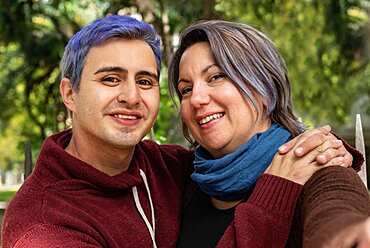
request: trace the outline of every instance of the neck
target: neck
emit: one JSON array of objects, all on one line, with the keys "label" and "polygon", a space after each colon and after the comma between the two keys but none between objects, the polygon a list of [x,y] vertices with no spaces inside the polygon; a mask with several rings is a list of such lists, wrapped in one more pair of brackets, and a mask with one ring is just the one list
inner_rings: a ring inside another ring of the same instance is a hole
[{"label": "neck", "polygon": [[234,207],[239,204],[242,200],[234,201],[225,201],[219,200],[213,197],[211,197],[211,201],[213,206],[217,209],[222,210],[226,210]]},{"label": "neck", "polygon": [[66,152],[73,156],[90,165],[100,171],[110,176],[114,176],[119,174],[127,170],[131,162],[134,152],[134,147],[124,150],[121,149],[119,150],[112,148],[113,147],[108,148],[96,145],[97,146],[92,146],[80,144],[74,136],[72,136],[71,141],[65,149]]}]

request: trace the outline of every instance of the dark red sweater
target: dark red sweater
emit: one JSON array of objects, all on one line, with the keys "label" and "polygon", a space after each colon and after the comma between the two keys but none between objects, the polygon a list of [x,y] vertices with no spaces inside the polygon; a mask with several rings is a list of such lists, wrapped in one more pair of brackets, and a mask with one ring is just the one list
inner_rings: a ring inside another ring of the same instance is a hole
[{"label": "dark red sweater", "polygon": [[[131,190],[133,186],[137,186],[141,203],[148,218],[151,222],[147,191],[139,174],[139,167],[146,174],[154,206],[156,231],[156,242],[159,247],[175,247],[179,231],[180,215],[184,186],[189,176],[194,154],[178,146],[170,145],[160,146],[150,141],[140,142],[135,151],[134,159],[127,172],[111,177],[99,171],[66,153],[63,148],[67,145],[71,137],[71,131],[65,131],[47,139],[42,148],[34,171],[13,199],[6,211],[3,223],[3,247],[134,247],[151,247],[152,242],[148,230],[136,208]],[[246,247],[245,244],[268,244],[276,241],[277,236],[282,243],[288,234],[295,203],[301,187],[284,179],[264,174],[259,180],[255,190],[246,204],[240,204],[237,208],[234,221],[219,243],[219,247]]]},{"label": "dark red sweater", "polygon": [[193,159],[193,153],[179,146],[173,145],[159,145],[151,141],[142,141],[136,146],[134,158],[127,172],[111,177],[99,171],[65,152],[63,148],[67,146],[71,137],[71,129],[54,135],[45,141],[42,148],[33,173],[24,183],[12,200],[5,213],[2,232],[3,248],[14,247],[100,247],[119,248],[150,247],[152,243],[149,232],[135,205],[132,192],[132,187],[137,186],[140,202],[150,222],[151,214],[147,191],[139,172],[139,168],[146,174],[154,206],[156,235],[155,239],[158,247],[174,247],[178,236],[181,213],[182,195],[186,181],[189,177]]},{"label": "dark red sweater", "polygon": [[[206,231],[208,240],[218,239],[217,248],[229,248],[234,247],[243,248],[247,247],[266,248],[290,247],[295,248],[304,247],[317,248],[322,247],[336,234],[355,223],[359,223],[367,219],[370,214],[370,199],[368,191],[355,171],[360,169],[364,160],[362,155],[344,141],[345,148],[353,155],[353,169],[336,166],[324,168],[315,173],[303,187],[285,179],[265,174],[260,177],[252,194],[247,200],[236,207],[233,220],[221,238],[218,238],[216,233]],[[188,231],[198,223],[205,223],[210,216],[205,213],[204,217],[190,218],[187,224],[189,228],[186,232],[187,237],[185,242],[180,243],[181,247],[215,247],[211,244],[200,245],[199,240],[204,239],[205,234],[198,231]],[[209,225],[217,225],[212,219],[208,219]],[[229,213],[220,213],[219,218],[225,217]],[[208,206],[208,210],[201,210],[212,212],[212,207]],[[192,198],[193,189],[187,197]],[[192,216],[187,210],[187,216]],[[183,233],[180,241],[184,240]],[[189,198],[186,202],[191,202]],[[299,193],[302,188],[302,194]]]},{"label": "dark red sweater", "polygon": [[[291,202],[284,209],[283,207],[288,198],[282,194],[277,196],[282,198],[271,198],[270,194],[277,185],[275,181],[282,181],[275,177],[264,175],[260,178],[255,190],[246,203],[239,204],[235,211],[234,219],[217,245],[218,248],[247,247],[266,248],[264,247],[313,248],[324,247],[332,238],[342,230],[354,224],[364,222],[370,215],[370,197],[367,189],[356,172],[360,170],[364,160],[363,155],[356,150],[343,140],[345,147],[353,156],[352,168],[346,168],[338,166],[326,167],[316,172],[305,184],[298,198],[290,198],[297,201],[296,207],[290,208]],[[261,187],[257,187],[264,180],[268,181],[260,194]]]}]

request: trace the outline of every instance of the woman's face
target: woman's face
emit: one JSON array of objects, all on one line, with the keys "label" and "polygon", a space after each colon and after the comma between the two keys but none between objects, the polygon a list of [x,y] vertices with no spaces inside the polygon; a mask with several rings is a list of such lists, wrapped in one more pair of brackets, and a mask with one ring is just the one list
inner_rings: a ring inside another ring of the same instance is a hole
[{"label": "woman's face", "polygon": [[[216,158],[218,158],[233,152],[248,141],[255,133],[267,130],[270,126],[270,120],[265,120],[257,119],[257,112],[247,99],[225,75],[216,63],[208,42],[201,42],[193,45],[184,52],[181,58],[179,68],[179,80],[178,88],[183,97],[181,103],[181,115],[192,135],[198,143],[206,149]],[[262,114],[262,101],[258,101],[259,107]]]}]

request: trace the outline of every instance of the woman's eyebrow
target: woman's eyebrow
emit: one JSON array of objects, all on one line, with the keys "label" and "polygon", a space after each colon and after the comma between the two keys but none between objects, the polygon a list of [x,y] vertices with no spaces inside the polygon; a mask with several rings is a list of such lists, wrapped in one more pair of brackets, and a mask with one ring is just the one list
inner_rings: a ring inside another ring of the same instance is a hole
[{"label": "woman's eyebrow", "polygon": [[216,64],[212,64],[207,66],[201,71],[201,75],[204,75],[210,68],[214,67],[218,67],[218,65]]},{"label": "woman's eyebrow", "polygon": [[[218,65],[216,64],[211,64],[205,67],[205,68],[201,70],[201,75],[202,75],[206,74],[209,69],[213,67],[218,67]],[[189,82],[189,80],[181,78],[179,78],[177,82],[177,86],[180,82],[184,81],[182,82]]]}]

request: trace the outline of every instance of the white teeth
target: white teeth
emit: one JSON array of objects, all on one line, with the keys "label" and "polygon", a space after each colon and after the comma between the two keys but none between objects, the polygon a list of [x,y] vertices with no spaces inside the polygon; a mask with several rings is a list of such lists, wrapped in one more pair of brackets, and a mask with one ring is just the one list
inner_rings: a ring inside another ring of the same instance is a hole
[{"label": "white teeth", "polygon": [[225,114],[221,113],[218,113],[210,116],[208,116],[204,118],[198,122],[200,125],[210,122],[212,120],[217,119],[223,116]]},{"label": "white teeth", "polygon": [[138,119],[137,116],[127,115],[120,114],[116,114],[115,116],[114,114],[114,117],[122,119],[132,119],[130,120]]}]

